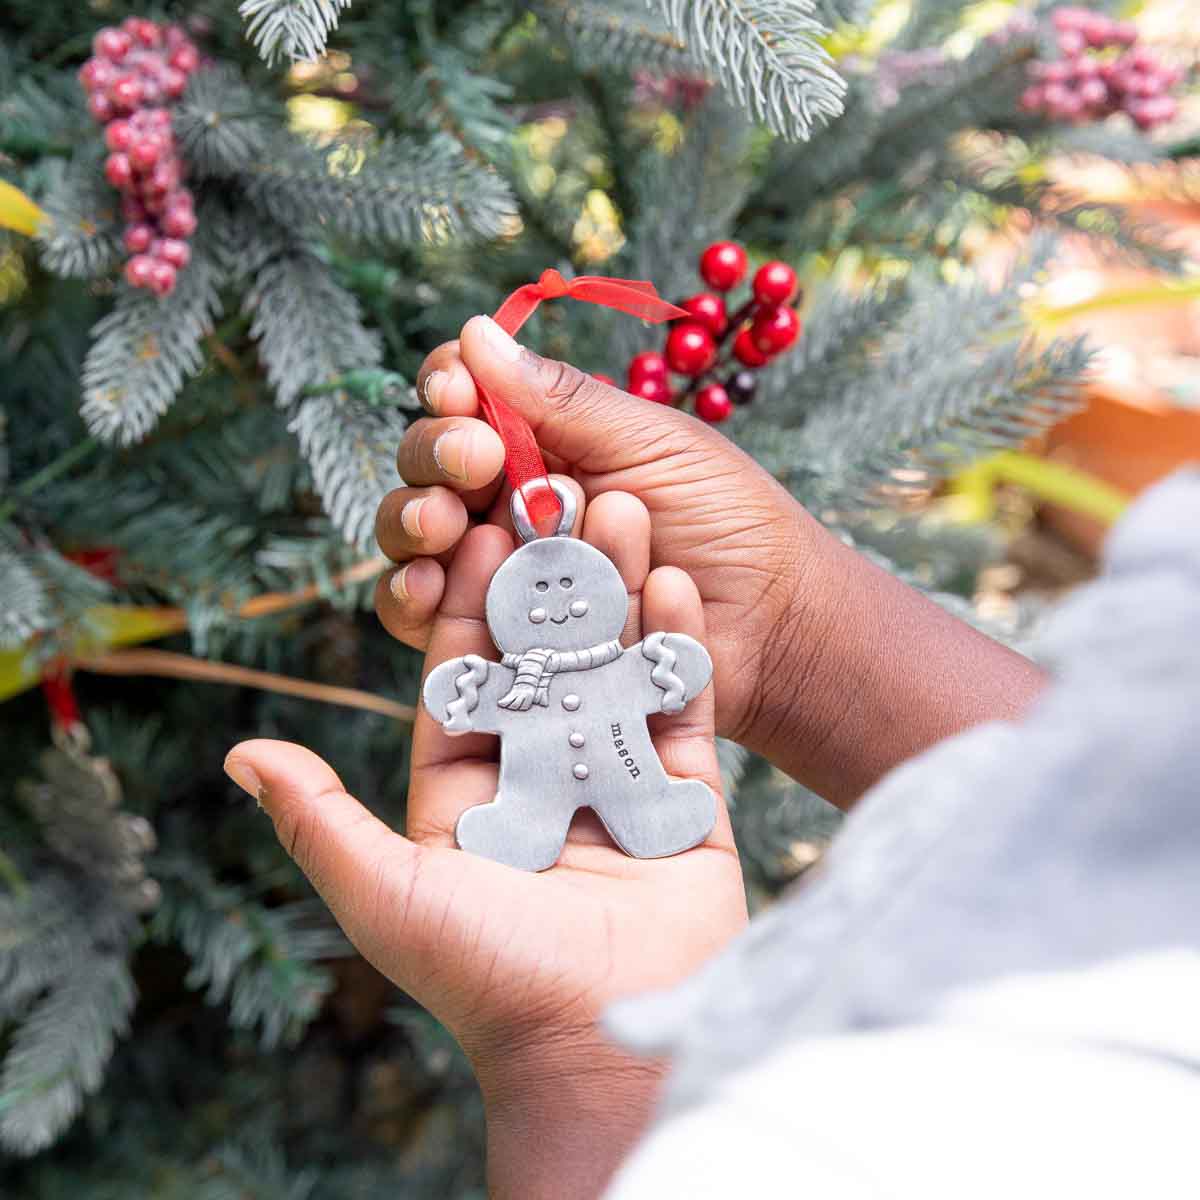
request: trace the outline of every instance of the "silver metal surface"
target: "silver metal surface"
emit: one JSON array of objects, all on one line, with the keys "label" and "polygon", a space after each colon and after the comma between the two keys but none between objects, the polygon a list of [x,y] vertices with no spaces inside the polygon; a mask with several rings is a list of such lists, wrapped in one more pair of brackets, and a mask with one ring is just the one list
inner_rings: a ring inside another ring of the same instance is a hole
[{"label": "silver metal surface", "polygon": [[678,712],[707,686],[713,669],[707,650],[692,638],[679,633],[656,633],[624,651],[617,642],[627,617],[628,597],[616,568],[600,551],[577,539],[557,536],[530,540],[504,562],[491,580],[486,605],[489,630],[506,661],[492,663],[473,655],[443,663],[428,675],[422,696],[429,713],[451,733],[490,732],[501,737],[499,785],[495,801],[468,809],[458,821],[457,836],[461,848],[522,869],[542,871],[558,861],[574,811],[587,805],[596,812],[618,846],[633,857],[650,858],[676,854],[704,842],[715,824],[718,799],[704,782],[668,778],[652,744],[646,722],[649,713]]},{"label": "silver metal surface", "polygon": [[[552,536],[559,537],[570,537],[576,517],[578,505],[575,493],[558,480],[550,479],[549,484],[553,492],[559,499],[562,511],[557,529]],[[530,542],[540,537],[530,520],[524,496],[520,490],[514,490],[510,502],[510,511],[513,525],[523,542]]]}]

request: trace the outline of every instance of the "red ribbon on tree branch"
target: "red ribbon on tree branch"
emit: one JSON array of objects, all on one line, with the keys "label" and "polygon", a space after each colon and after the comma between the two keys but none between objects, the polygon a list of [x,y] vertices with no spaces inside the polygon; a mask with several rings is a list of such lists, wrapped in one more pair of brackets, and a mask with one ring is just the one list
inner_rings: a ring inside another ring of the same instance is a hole
[{"label": "red ribbon on tree branch", "polygon": [[[579,276],[569,280],[552,268],[543,272],[538,282],[521,286],[506,299],[494,315],[494,321],[514,337],[542,301],[567,297],[612,308],[655,323],[687,317],[687,312],[661,298],[652,283],[595,276]],[[561,514],[561,504],[550,487],[544,462],[532,430],[527,421],[509,406],[480,388],[480,402],[484,415],[503,441],[506,452],[505,471],[511,487],[522,492],[531,522],[538,531],[555,529]]]}]

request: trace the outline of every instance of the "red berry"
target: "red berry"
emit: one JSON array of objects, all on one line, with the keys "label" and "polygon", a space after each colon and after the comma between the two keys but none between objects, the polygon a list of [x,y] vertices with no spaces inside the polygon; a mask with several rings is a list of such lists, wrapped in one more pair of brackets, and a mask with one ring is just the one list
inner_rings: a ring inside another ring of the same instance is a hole
[{"label": "red berry", "polygon": [[117,62],[124,58],[131,48],[132,41],[128,33],[114,28],[103,28],[95,36],[92,44],[94,53],[97,57]]},{"label": "red berry", "polygon": [[761,313],[754,320],[751,327],[751,338],[758,349],[769,356],[781,352],[795,343],[801,333],[801,322],[794,309],[785,306]]},{"label": "red berry", "polygon": [[717,348],[714,338],[707,328],[695,322],[680,322],[672,328],[668,336],[665,351],[665,358],[672,371],[686,376],[698,376],[714,364],[717,356]]},{"label": "red berry", "polygon": [[154,259],[144,254],[140,254],[131,258],[125,266],[125,278],[132,287],[139,288],[149,288],[151,284],[155,268],[158,265]]},{"label": "red berry", "polygon": [[[591,374],[593,378],[602,383],[612,386],[617,386],[615,379],[605,374],[595,372]],[[177,243],[185,248],[187,246],[183,243]],[[181,266],[186,264],[177,264]]]},{"label": "red berry", "polygon": [[728,320],[725,302],[722,297],[710,292],[703,292],[683,301],[680,306],[694,317],[696,321],[706,328],[716,337],[720,337],[728,327]]},{"label": "red berry", "polygon": [[184,239],[191,237],[197,226],[196,217],[189,207],[172,206],[164,214],[161,223],[162,230],[169,238]]},{"label": "red berry", "polygon": [[92,117],[99,123],[103,124],[108,122],[113,117],[113,108],[111,102],[105,94],[100,92],[94,92],[88,99],[88,110]]},{"label": "red berry", "polygon": [[169,110],[165,108],[145,109],[140,115],[149,127],[161,129],[169,128],[171,123],[171,115]]},{"label": "red berry", "polygon": [[120,190],[127,189],[133,179],[133,168],[129,156],[122,153],[113,153],[107,158],[105,166],[105,175],[112,186]]},{"label": "red berry", "polygon": [[754,343],[751,336],[749,327],[741,329],[734,340],[733,349],[733,355],[746,366],[754,368],[762,367],[767,361],[767,356],[760,351]]},{"label": "red berry", "polygon": [[153,260],[154,264],[151,272],[150,287],[159,297],[165,297],[175,289],[177,274],[175,267],[166,262]]},{"label": "red berry", "polygon": [[1060,33],[1057,40],[1059,49],[1065,57],[1072,58],[1082,53],[1086,47],[1087,43],[1083,34],[1073,29]]},{"label": "red berry", "polygon": [[673,403],[673,395],[670,388],[665,380],[648,377],[630,383],[628,390],[631,394],[659,403],[668,404]]},{"label": "red berry", "polygon": [[173,50],[168,59],[170,66],[186,74],[191,74],[199,68],[200,56],[196,47],[189,42],[178,46]]},{"label": "red berry", "polygon": [[166,95],[171,98],[179,98],[187,88],[187,75],[181,71],[172,68],[167,71],[163,86]]},{"label": "red berry", "polygon": [[124,244],[127,251],[131,254],[143,254],[149,250],[154,239],[154,231],[152,226],[144,222],[138,222],[128,226],[124,235]]},{"label": "red berry", "polygon": [[172,192],[179,186],[181,172],[178,160],[170,158],[160,162],[155,166],[146,183],[146,188],[149,192],[166,195]]},{"label": "red berry", "polygon": [[789,265],[780,261],[772,261],[765,264],[756,272],[753,282],[753,292],[756,300],[762,305],[775,306],[788,304],[798,292],[798,279],[795,270]]},{"label": "red berry", "polygon": [[161,43],[161,33],[158,25],[153,20],[133,17],[123,22],[122,28],[143,46],[149,49],[157,48]]},{"label": "red berry", "polygon": [[129,150],[129,156],[132,163],[139,172],[147,172],[154,168],[161,158],[164,148],[163,142],[159,137],[151,135],[139,138],[133,142]]},{"label": "red berry", "polygon": [[741,246],[733,242],[726,241],[710,244],[702,254],[699,267],[700,273],[705,283],[711,288],[724,293],[739,284],[746,274],[748,263],[746,252]]},{"label": "red berry", "polygon": [[142,102],[144,94],[144,88],[141,80],[135,76],[126,74],[113,81],[108,90],[108,96],[114,107],[119,110],[129,112],[139,107]]},{"label": "red berry", "polygon": [[720,423],[729,418],[733,411],[733,404],[725,387],[716,382],[705,386],[697,392],[695,400],[695,412],[698,417],[710,423]]},{"label": "red berry", "polygon": [[656,379],[666,382],[668,373],[667,363],[662,354],[656,351],[645,351],[634,356],[630,363],[628,370],[628,380],[631,385],[644,379]]}]

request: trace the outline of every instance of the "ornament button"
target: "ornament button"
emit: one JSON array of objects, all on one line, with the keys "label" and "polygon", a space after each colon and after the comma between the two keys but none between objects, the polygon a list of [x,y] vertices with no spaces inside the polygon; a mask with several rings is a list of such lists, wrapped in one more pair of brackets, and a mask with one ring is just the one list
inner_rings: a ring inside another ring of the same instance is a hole
[{"label": "ornament button", "polygon": [[587,779],[589,774],[589,769],[587,765],[583,763],[576,763],[573,768],[573,774],[576,779],[582,781]]},{"label": "ornament button", "polygon": [[569,744],[574,748],[581,748],[585,743],[585,736],[580,731],[572,731],[569,736]]},{"label": "ornament button", "polygon": [[579,709],[581,704],[580,698],[577,694],[571,693],[564,696],[562,700],[562,706],[566,711],[573,712]]}]

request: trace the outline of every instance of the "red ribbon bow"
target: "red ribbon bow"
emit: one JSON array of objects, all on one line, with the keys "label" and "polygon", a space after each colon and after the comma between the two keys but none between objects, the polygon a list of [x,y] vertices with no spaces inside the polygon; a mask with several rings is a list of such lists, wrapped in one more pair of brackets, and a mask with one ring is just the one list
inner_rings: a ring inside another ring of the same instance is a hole
[{"label": "red ribbon bow", "polygon": [[[567,297],[612,308],[655,323],[689,316],[686,311],[662,299],[652,283],[595,276],[580,276],[567,280],[557,270],[549,269],[543,272],[538,282],[521,286],[509,296],[495,313],[493,320],[514,337],[542,301]],[[505,469],[511,488],[522,491],[531,523],[540,532],[551,532],[556,528],[562,512],[559,500],[550,487],[544,462],[532,430],[527,421],[510,407],[480,388],[481,409],[502,440],[506,451]]]}]

